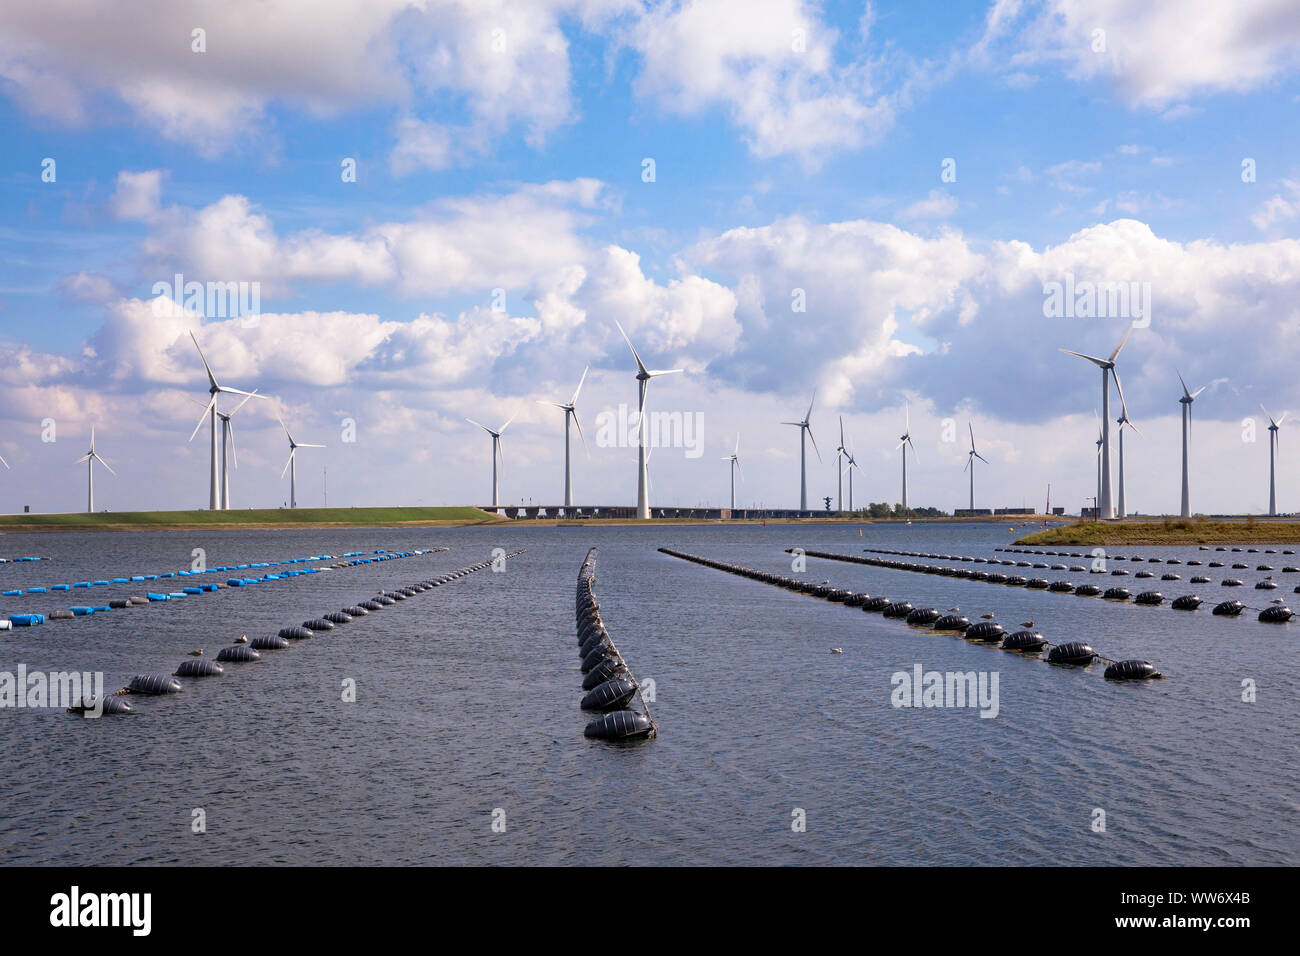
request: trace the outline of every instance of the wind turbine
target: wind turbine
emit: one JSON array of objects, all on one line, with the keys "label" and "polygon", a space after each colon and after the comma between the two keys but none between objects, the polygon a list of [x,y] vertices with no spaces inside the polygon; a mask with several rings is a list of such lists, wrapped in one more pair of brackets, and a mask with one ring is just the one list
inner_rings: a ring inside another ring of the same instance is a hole
[{"label": "wind turbine", "polygon": [[807,511],[806,456],[806,447],[805,436],[812,441],[819,460],[821,461],[820,453],[811,431],[810,422],[811,411],[815,402],[816,388],[814,390],[808,410],[803,419],[795,422],[782,422],[781,424],[800,427],[801,472],[800,493],[800,511]]},{"label": "wind turbine", "polygon": [[210,479],[210,510],[219,510],[219,485],[217,443],[217,414],[215,404],[218,395],[222,393],[236,394],[250,396],[254,394],[240,389],[219,385],[192,331],[191,336],[203,362],[210,385],[209,389],[210,397],[189,440],[192,441],[202,424],[205,417],[210,418],[211,442]]},{"label": "wind turbine", "polygon": [[1118,430],[1118,517],[1124,519],[1127,515],[1126,507],[1125,488],[1124,449],[1124,431],[1126,426],[1141,435],[1140,431],[1128,416],[1125,400],[1117,369],[1113,370],[1121,404],[1121,414],[1117,420]]},{"label": "wind turbine", "polygon": [[839,445],[836,450],[836,460],[838,480],[838,488],[837,511],[843,513],[843,476],[845,468],[841,468],[839,463],[841,458],[848,459],[849,454],[845,446],[845,441],[842,416],[839,416],[840,436]]},{"label": "wind turbine", "polygon": [[906,516],[908,512],[908,500],[907,495],[908,491],[907,478],[907,447],[911,446],[914,457],[916,454],[910,433],[910,404],[905,404],[905,432],[900,438],[900,443],[897,447],[902,449],[902,507]]},{"label": "wind turbine", "polygon": [[1269,432],[1269,449],[1270,453],[1269,476],[1269,516],[1277,516],[1275,482],[1275,447],[1278,441],[1280,425],[1286,418],[1288,413],[1284,412],[1280,418],[1274,420],[1261,403],[1261,408],[1270,421]]},{"label": "wind turbine", "polygon": [[570,420],[577,426],[583,445],[586,450],[585,440],[576,413],[576,401],[589,369],[589,365],[584,371],[578,385],[569,402],[564,404],[560,403],[539,401],[539,404],[548,404],[564,410],[565,416],[565,469],[564,492],[564,505],[567,515],[573,507],[571,480],[570,447]]},{"label": "wind turbine", "polygon": [[[730,461],[731,483],[731,491],[730,506],[732,511],[735,512],[735,481],[736,471],[740,466],[738,455],[739,437],[738,433],[735,446],[732,456],[725,456],[720,460]],[[741,469],[741,477],[743,481],[743,469]]]},{"label": "wind turbine", "polygon": [[1096,441],[1097,449],[1097,480],[1096,495],[1094,498],[1094,518],[1100,518],[1100,501],[1102,477],[1101,469],[1103,437],[1101,420],[1097,415],[1096,409],[1094,409],[1094,417],[1097,422],[1098,432],[1098,437]]},{"label": "wind turbine", "polygon": [[848,474],[849,482],[848,509],[851,514],[854,511],[853,498],[853,468],[861,469],[856,460],[851,449],[846,456],[847,464],[844,470]]},{"label": "wind turbine", "polygon": [[94,429],[92,425],[90,449],[86,455],[76,460],[73,464],[78,464],[84,461],[88,463],[88,513],[94,513],[94,498],[93,465],[97,460],[115,476],[115,471],[95,452],[94,437]]},{"label": "wind turbine", "polygon": [[[498,459],[500,460],[501,470],[504,471],[504,459],[500,444],[501,436],[504,431],[516,416],[512,415],[499,429],[493,430],[478,422],[467,418],[468,422],[481,428],[490,434],[493,440],[492,471],[492,500],[491,505],[495,510],[498,506]],[[567,445],[566,447],[566,461],[567,459]]]},{"label": "wind turbine", "polygon": [[[235,442],[231,418],[237,412],[253,397],[260,397],[256,389],[229,413],[223,413],[219,410],[214,410],[217,417],[222,423],[221,454],[220,466],[221,488],[219,499],[220,510],[228,510],[230,506],[228,452],[237,469],[237,454],[234,449]],[[191,398],[195,404],[204,405],[203,403]]]},{"label": "wind turbine", "polygon": [[327,446],[319,444],[297,443],[292,436],[284,422],[280,419],[281,424],[289,441],[290,453],[281,477],[283,478],[285,471],[290,472],[291,482],[290,508],[296,508],[296,451],[300,448],[323,448]]},{"label": "wind turbine", "polygon": [[646,395],[649,381],[654,377],[683,371],[681,369],[659,370],[648,370],[642,361],[621,325],[616,320],[615,323],[632,353],[638,368],[636,376],[639,384],[638,427],[638,472],[637,515],[638,519],[647,519],[651,516],[648,501],[648,458],[645,439],[645,417]]},{"label": "wind turbine", "polygon": [[977,458],[987,464],[989,461],[977,452],[973,436],[973,424],[968,421],[968,428],[970,436],[971,447],[968,453],[968,460],[964,470],[970,470],[970,511],[973,516],[974,510],[974,492],[973,487],[974,471],[973,461]]},{"label": "wind turbine", "polygon": [[1182,476],[1181,505],[1180,516],[1190,518],[1189,490],[1189,454],[1188,449],[1191,414],[1191,407],[1194,399],[1204,391],[1205,385],[1193,392],[1189,391],[1179,371],[1176,369],[1184,395],[1178,400],[1182,406]]},{"label": "wind turbine", "polygon": [[1111,502],[1111,491],[1109,449],[1109,375],[1114,368],[1116,360],[1132,330],[1131,325],[1123,338],[1107,360],[1062,348],[1060,351],[1082,358],[1100,367],[1102,372],[1102,434],[1101,457],[1102,479],[1100,490],[1098,507],[1101,514],[1108,518],[1113,517],[1113,510]]}]

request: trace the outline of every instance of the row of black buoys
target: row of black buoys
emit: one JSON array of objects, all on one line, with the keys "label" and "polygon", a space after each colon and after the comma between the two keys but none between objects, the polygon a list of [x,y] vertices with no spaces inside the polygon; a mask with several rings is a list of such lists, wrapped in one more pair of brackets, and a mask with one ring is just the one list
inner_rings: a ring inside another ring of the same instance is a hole
[{"label": "row of black buoys", "polygon": [[[354,607],[341,612],[333,612],[305,622],[302,626],[282,628],[277,635],[256,636],[251,641],[245,636],[219,651],[215,660],[204,658],[201,651],[195,651],[191,658],[181,663],[172,675],[135,675],[124,689],[99,703],[92,694],[68,710],[80,714],[94,712],[98,702],[104,714],[132,713],[134,708],[120,699],[120,695],[135,694],[155,696],[181,692],[182,686],[174,677],[200,678],[224,675],[223,663],[248,663],[260,660],[264,651],[281,650],[290,647],[290,641],[311,638],[317,632],[325,632],[368,612],[364,608]],[[383,592],[389,605],[450,580],[492,566],[488,560],[394,592]],[[524,552],[520,549],[504,556],[508,558]],[[382,608],[386,604],[378,603],[376,607]]]},{"label": "row of black buoys", "polygon": [[[1087,597],[1098,597],[1115,602],[1131,602],[1141,606],[1162,606],[1167,600],[1160,591],[1143,591],[1134,597],[1128,589],[1118,586],[1103,589],[1093,584],[1073,585],[1065,581],[1048,583],[1040,579],[1028,580],[1021,576],[867,557],[850,554],[804,550],[806,556],[896,570],[901,570],[1036,589]],[[1298,616],[1278,600],[1270,607],[1260,610],[1258,620],[1268,623],[1286,623]],[[1174,610],[1195,611],[1204,602],[1197,594],[1181,595],[1168,603]],[[1215,607],[1213,613],[1218,616],[1238,616],[1248,607],[1240,601],[1224,601]],[[798,581],[793,588],[803,590],[830,589],[829,585],[812,586]],[[877,606],[862,605],[865,609],[880,611],[892,602],[878,599]],[[912,555],[920,553],[862,549],[866,552]],[[1257,589],[1273,589],[1277,586],[1271,582],[1259,582]],[[1222,582],[1224,586],[1240,586],[1241,582],[1233,578]],[[1208,583],[1208,578],[1197,576],[1192,578],[1192,583]],[[959,556],[956,560],[980,560]],[[932,555],[939,558],[953,558],[948,555]],[[1128,574],[1117,570],[1114,574]],[[1178,575],[1165,575],[1167,579]]]},{"label": "row of black buoys", "polygon": [[[584,737],[615,741],[631,741],[656,737],[657,729],[639,686],[603,623],[593,589],[596,548],[591,548],[578,572],[575,605],[575,619],[585,694],[580,703],[581,710],[602,712],[585,726]],[[628,708],[637,696],[641,703],[641,713]]]},{"label": "row of black buoys", "polygon": [[[674,557],[790,590],[830,598],[831,594],[848,593],[853,600],[843,600],[846,605],[862,607],[864,611],[881,613],[885,617],[900,619],[915,627],[925,627],[938,632],[957,633],[967,640],[1021,653],[1048,651],[1048,662],[1061,665],[1085,666],[1095,659],[1109,660],[1100,657],[1088,644],[1081,641],[1052,646],[1039,632],[1027,628],[1011,633],[990,618],[973,623],[954,609],[944,615],[933,608],[914,608],[908,601],[894,601],[882,596],[873,597],[832,587],[828,582],[814,584],[775,573],[744,567],[662,547],[658,551]],[[900,562],[879,562],[875,559],[805,550],[804,555],[874,565],[892,565]],[[1134,667],[1123,670],[1124,676],[1110,679],[1140,680],[1141,669]],[[1151,667],[1150,677],[1161,676]],[[916,566],[934,570],[932,566]],[[1130,661],[1125,664],[1147,663]]]}]

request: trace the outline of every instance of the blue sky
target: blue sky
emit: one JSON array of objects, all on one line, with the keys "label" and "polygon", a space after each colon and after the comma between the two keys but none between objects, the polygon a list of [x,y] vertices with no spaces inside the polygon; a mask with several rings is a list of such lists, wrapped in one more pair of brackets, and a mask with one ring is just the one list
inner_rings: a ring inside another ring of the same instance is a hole
[{"label": "blue sky", "polygon": [[[1128,448],[1131,504],[1153,513],[1177,507],[1178,389],[1174,369],[1210,388],[1197,405],[1196,508],[1208,511],[1262,510],[1267,448],[1243,419],[1300,403],[1290,352],[1298,327],[1300,168],[1295,154],[1300,14],[1283,2],[1130,5],[1110,0],[975,4],[551,0],[533,3],[321,3],[308,20],[291,4],[248,5],[141,1],[133,27],[121,26],[110,4],[58,2],[0,13],[0,250],[0,348],[11,371],[0,389],[0,509],[78,509],[85,475],[68,465],[92,423],[122,479],[97,488],[102,507],[191,507],[206,501],[206,443],[187,443],[204,385],[188,332],[196,332],[221,376],[272,395],[301,437],[331,444],[300,472],[300,502],[320,503],[318,465],[329,465],[331,504],[482,501],[487,490],[488,452],[464,417],[502,421],[516,411],[504,499],[558,500],[562,454],[558,423],[536,400],[566,397],[589,362],[583,424],[635,397],[616,318],[655,364],[688,370],[652,387],[652,408],[704,415],[705,453],[665,449],[653,458],[657,504],[724,503],[727,453],[739,431],[747,475],[741,503],[795,504],[798,436],[773,424],[802,410],[817,387],[814,429],[826,458],[810,478],[813,496],[836,493],[833,452],[840,414],[865,466],[858,498],[898,500],[895,449],[905,401],[923,445],[909,498],[950,508],[964,503],[963,452],[944,422],[974,420],[991,460],[985,506],[1037,501],[1050,481],[1070,508],[1093,491],[1095,376],[1057,347],[1108,353],[1126,330],[1125,318],[1060,320],[1042,316],[1043,284],[1064,276],[1151,284],[1153,323],[1134,332],[1120,365],[1138,437]],[[259,282],[263,319],[255,330],[215,316],[157,317],[151,287],[178,271],[193,280]],[[271,507],[284,499],[282,434],[268,405],[243,417],[235,503]],[[579,498],[620,504],[636,491],[628,449],[594,447],[580,462]],[[339,442],[343,418],[360,422],[358,443]],[[59,422],[58,442],[40,441],[45,418]],[[357,182],[340,181],[342,159],[356,159]],[[1299,470],[1283,457],[1278,473],[1292,488]],[[790,312],[792,289],[805,290],[807,312]],[[44,158],[56,160],[57,181],[41,181]],[[204,29],[205,52],[191,50],[193,28]]]}]

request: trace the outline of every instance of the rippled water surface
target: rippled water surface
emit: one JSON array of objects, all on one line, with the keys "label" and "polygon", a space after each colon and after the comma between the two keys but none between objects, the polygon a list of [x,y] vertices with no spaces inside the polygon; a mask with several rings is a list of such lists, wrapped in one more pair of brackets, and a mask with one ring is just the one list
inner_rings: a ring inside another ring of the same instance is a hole
[{"label": "rippled water surface", "polygon": [[[2,556],[43,555],[50,561],[0,565],[1,590],[187,568],[198,546],[213,566],[349,551],[450,546],[450,550],[0,633],[0,669],[101,670],[111,691],[138,673],[170,673],[194,647],[214,654],[240,634],[259,635],[489,557],[492,547],[528,549],[501,573],[479,572],[205,681],[168,698],[132,698],[137,714],[91,721],[54,710],[0,710],[0,862],[256,864],[260,863],[1263,864],[1300,864],[1296,829],[1300,683],[1295,662],[1300,626],[1180,612],[808,558],[809,578],[971,615],[992,611],[1007,626],[1029,619],[1051,640],[1086,639],[1107,658],[1150,658],[1170,679],[1135,686],[1104,682],[1101,666],[1061,668],[677,560],[655,551],[660,546],[789,573],[791,545],[853,554],[872,546],[990,557],[1019,534],[1002,525],[817,525],[191,532],[0,536]],[[572,608],[576,572],[589,546],[599,549],[596,590],[607,625],[639,680],[655,679],[658,739],[622,748],[585,739]],[[1300,559],[1278,555],[1208,555],[1193,548],[1133,547],[1125,555],[1249,561],[1251,570],[1177,568],[1181,582],[1142,581],[1037,570],[1020,573],[1221,599],[1231,595],[1260,608],[1300,583],[1280,568]],[[920,664],[927,670],[998,672],[1000,713],[992,720],[971,709],[895,709],[890,676]],[[0,598],[0,616],[91,602],[84,591]],[[1275,565],[1280,591],[1253,591],[1262,562]],[[137,584],[92,589],[97,602],[144,592]],[[356,680],[358,702],[342,702],[344,680]],[[205,811],[206,833],[191,832],[194,809]],[[492,832],[493,809],[505,810],[506,832]],[[791,829],[795,808],[806,811],[806,833]],[[1258,685],[1256,702],[1241,701],[1245,679]],[[1248,586],[1230,591],[1217,582],[1231,573]],[[1106,832],[1092,831],[1095,809],[1106,811]],[[1213,585],[1186,583],[1202,569]]]}]

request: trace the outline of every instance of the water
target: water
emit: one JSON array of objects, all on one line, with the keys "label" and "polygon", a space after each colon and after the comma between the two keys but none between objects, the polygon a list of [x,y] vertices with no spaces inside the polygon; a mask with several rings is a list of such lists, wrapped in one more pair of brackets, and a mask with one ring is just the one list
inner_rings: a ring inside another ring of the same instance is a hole
[{"label": "water", "polygon": [[[1150,658],[1170,679],[1135,686],[1104,682],[1100,667],[1062,669],[670,558],[660,546],[789,573],[788,546],[850,552],[867,546],[989,556],[1019,534],[991,524],[908,526],[819,525],[259,531],[3,536],[2,555],[47,554],[53,561],[0,567],[3,589],[189,567],[191,548],[204,547],[211,565],[380,548],[452,547],[449,552],[352,568],[0,634],[0,669],[103,670],[110,691],[137,673],[171,672],[193,647],[214,654],[237,635],[266,633],[489,556],[493,547],[528,549],[502,573],[479,572],[208,680],[169,698],[132,698],[137,715],[89,721],[56,711],[0,710],[0,863],[145,864],[1278,864],[1300,864],[1296,829],[1300,683],[1293,657],[1298,627],[1132,605],[809,559],[809,577],[942,609],[958,604],[970,617],[991,609],[1006,626],[1031,618],[1050,640],[1085,639],[1108,658]],[[585,740],[572,610],[576,571],[589,547],[599,546],[596,592],[611,633],[639,679],[655,679],[658,739],[628,748]],[[982,720],[974,709],[894,709],[890,676],[917,663],[935,671],[998,671],[1000,715]],[[1295,586],[1279,569],[1298,558],[1259,554],[1241,559],[1274,564],[1285,590],[1220,589],[1217,579],[1232,574],[1251,584],[1263,573],[1212,570],[1216,585],[1158,582],[1036,571],[1036,575],[1161,588],[1168,597],[1195,590],[1212,603],[1232,595],[1259,607]],[[0,615],[89,602],[84,591],[0,600]],[[1133,547],[1124,552],[1209,560],[1194,548]],[[140,583],[92,590],[97,599],[143,592]],[[1258,682],[1257,702],[1241,702],[1245,678]],[[344,680],[356,680],[358,702],[341,701]],[[1106,833],[1092,832],[1095,808],[1106,811]],[[505,810],[506,832],[493,833],[493,809]],[[206,833],[192,833],[193,810],[206,814]],[[791,829],[796,807],[806,812],[806,833]]]}]

